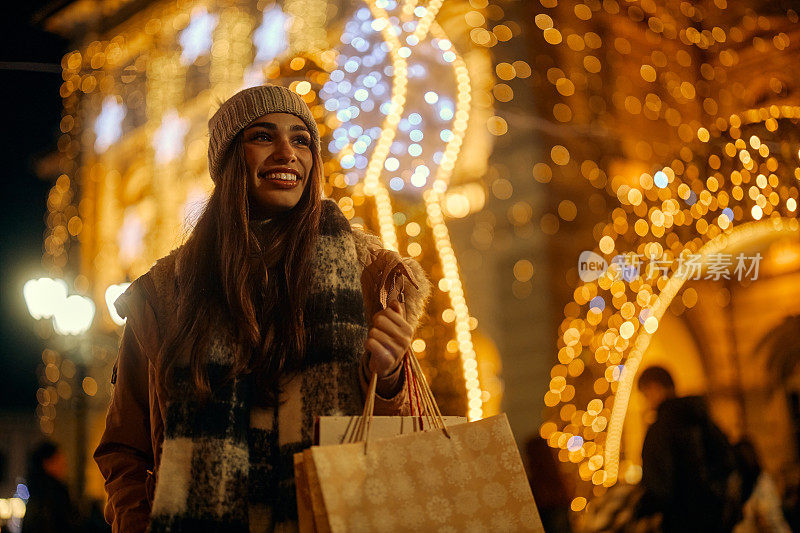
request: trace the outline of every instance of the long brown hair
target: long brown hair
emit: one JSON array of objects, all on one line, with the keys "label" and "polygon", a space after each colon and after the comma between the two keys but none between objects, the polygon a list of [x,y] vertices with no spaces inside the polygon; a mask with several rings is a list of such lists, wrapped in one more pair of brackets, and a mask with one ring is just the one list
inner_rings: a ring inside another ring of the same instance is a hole
[{"label": "long brown hair", "polygon": [[[321,210],[322,161],[316,147],[312,146],[313,164],[305,190],[295,207],[272,220],[267,226],[268,236],[261,245],[251,230],[247,186],[247,168],[241,131],[233,141],[225,156],[216,186],[186,243],[177,251],[179,264],[176,327],[169,328],[161,347],[156,366],[160,390],[170,399],[175,393],[170,386],[178,361],[189,362],[190,380],[201,402],[208,399],[215,384],[209,378],[208,367],[211,333],[221,328],[229,333],[237,348],[233,356],[233,364],[223,381],[244,373],[256,372],[268,394],[272,395],[281,373],[300,363],[305,353],[306,342],[303,321],[303,306],[307,293],[314,242],[318,232]],[[297,360],[287,361],[287,354],[297,355]]]}]

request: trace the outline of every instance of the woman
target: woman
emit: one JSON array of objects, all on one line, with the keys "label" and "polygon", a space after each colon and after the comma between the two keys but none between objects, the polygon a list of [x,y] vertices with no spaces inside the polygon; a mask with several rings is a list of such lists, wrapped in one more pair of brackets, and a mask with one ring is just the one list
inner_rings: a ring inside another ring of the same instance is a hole
[{"label": "woman", "polygon": [[[417,262],[381,248],[378,238],[352,228],[334,201],[321,198],[323,171],[318,130],[310,110],[297,94],[280,86],[264,86],[243,90],[226,101],[209,121],[209,169],[215,188],[189,239],[134,282],[115,304],[127,321],[112,381],[115,386],[104,433],[94,456],[104,476],[109,500],[104,513],[115,531],[153,531],[289,531],[297,529],[292,454],[312,444],[314,418],[323,415],[360,413],[371,372],[378,373],[377,414],[400,414],[408,411],[401,363],[430,293],[430,283]],[[388,290],[390,305],[379,310],[378,294]],[[397,301],[402,286],[404,303]]]}]

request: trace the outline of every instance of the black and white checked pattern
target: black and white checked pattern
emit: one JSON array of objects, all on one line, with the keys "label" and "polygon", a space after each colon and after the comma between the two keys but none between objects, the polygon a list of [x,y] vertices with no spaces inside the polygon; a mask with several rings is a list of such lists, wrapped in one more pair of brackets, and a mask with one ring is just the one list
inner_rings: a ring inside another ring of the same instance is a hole
[{"label": "black and white checked pattern", "polygon": [[[325,199],[323,205],[320,232],[314,254],[311,292],[304,309],[308,351],[307,366],[282,383],[279,405],[272,409],[250,409],[253,381],[250,375],[240,376],[227,385],[214,387],[211,399],[204,406],[195,402],[187,368],[175,373],[175,386],[182,400],[169,404],[165,417],[165,435],[149,532],[242,532],[290,529],[297,516],[292,455],[311,444],[314,417],[322,415],[359,414],[363,403],[357,372],[368,327],[365,317],[360,278],[363,268],[349,223],[334,201]],[[221,331],[211,346],[209,376],[213,384],[227,373],[233,351],[232,340]],[[155,285],[162,291],[172,287],[166,276]]]}]

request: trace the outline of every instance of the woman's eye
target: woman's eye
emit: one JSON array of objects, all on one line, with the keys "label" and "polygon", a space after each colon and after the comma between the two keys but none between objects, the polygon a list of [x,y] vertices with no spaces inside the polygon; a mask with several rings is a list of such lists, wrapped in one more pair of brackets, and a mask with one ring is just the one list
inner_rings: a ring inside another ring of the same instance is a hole
[{"label": "woman's eye", "polygon": [[[272,141],[272,136],[265,132],[257,132],[252,135],[251,140],[258,141]],[[295,141],[305,146],[310,146],[311,142],[310,139],[304,136],[299,136],[295,138]]]}]

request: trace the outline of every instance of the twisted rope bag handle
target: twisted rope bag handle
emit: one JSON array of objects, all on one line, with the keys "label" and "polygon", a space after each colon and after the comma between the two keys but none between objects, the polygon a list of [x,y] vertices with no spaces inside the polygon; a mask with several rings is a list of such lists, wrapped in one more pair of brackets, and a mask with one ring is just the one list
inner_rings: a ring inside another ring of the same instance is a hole
[{"label": "twisted rope bag handle", "polygon": [[[404,355],[401,363],[404,367],[411,405],[412,417],[414,416],[415,407],[414,400],[416,400],[416,410],[418,414],[420,432],[423,427],[422,417],[424,416],[432,428],[442,430],[446,436],[450,438],[443,417],[433,394],[417,359],[412,350],[408,349]],[[362,415],[357,422],[348,442],[354,443],[364,441],[364,453],[367,453],[373,416],[377,382],[377,373],[372,372]],[[398,277],[400,277],[401,287],[398,297],[400,303],[405,303],[404,286],[404,276],[409,278],[413,285],[419,288],[403,266],[402,272],[395,272],[392,284],[392,290]],[[389,292],[384,285],[381,289],[379,297],[381,305],[385,310]],[[416,423],[414,427],[416,432]]]}]

